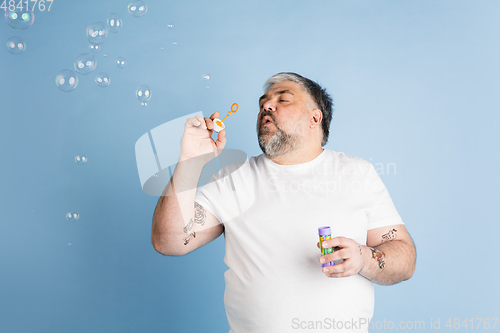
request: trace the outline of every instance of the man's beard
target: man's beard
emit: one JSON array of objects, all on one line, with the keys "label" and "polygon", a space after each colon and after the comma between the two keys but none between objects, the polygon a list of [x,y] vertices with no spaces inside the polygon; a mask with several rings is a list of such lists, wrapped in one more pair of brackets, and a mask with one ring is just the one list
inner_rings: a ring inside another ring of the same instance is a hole
[{"label": "man's beard", "polygon": [[[257,126],[257,130],[259,145],[264,154],[269,158],[281,156],[301,147],[301,143],[303,130],[300,127],[302,118],[297,122],[297,126],[292,130],[287,132],[279,127],[271,113],[262,113],[261,119],[265,116],[269,116],[273,119],[273,123],[276,128],[273,134],[269,127],[273,125],[263,126],[261,120]],[[258,128],[260,123],[260,129]]]}]

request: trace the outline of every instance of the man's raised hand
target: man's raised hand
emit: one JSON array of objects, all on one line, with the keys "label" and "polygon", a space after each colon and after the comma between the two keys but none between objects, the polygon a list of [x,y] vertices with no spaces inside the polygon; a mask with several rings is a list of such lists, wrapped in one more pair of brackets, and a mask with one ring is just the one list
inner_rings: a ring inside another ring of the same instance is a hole
[{"label": "man's raised hand", "polygon": [[211,138],[213,131],[213,119],[218,118],[220,113],[216,112],[212,114],[210,118],[202,118],[200,115],[186,120],[184,132],[181,142],[181,148],[180,161],[203,156],[203,162],[205,163],[219,155],[221,150],[223,149],[226,143],[225,130],[219,131],[216,142]]}]

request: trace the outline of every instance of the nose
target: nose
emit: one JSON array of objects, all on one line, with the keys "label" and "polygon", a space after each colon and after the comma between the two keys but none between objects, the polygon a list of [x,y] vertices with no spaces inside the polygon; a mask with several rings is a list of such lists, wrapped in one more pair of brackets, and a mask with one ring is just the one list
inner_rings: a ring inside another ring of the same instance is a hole
[{"label": "nose", "polygon": [[276,107],[275,103],[271,100],[267,100],[263,105],[263,110],[275,112],[273,111],[276,111]]}]

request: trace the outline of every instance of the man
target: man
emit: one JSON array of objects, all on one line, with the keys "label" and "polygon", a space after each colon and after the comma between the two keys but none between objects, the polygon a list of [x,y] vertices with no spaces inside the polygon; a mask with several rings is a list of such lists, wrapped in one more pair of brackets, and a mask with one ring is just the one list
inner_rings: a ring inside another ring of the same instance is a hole
[{"label": "man", "polygon": [[[409,279],[415,270],[415,250],[414,245],[384,185],[369,162],[323,148],[328,138],[332,109],[331,97],[318,84],[295,73],[278,73],[266,82],[267,92],[259,99],[260,111],[257,118],[257,134],[263,154],[235,166],[224,168],[196,194],[196,187],[203,165],[218,154],[226,145],[225,130],[219,132],[215,142],[211,138],[214,118],[219,116],[217,112],[209,118],[196,117],[187,120],[181,146],[181,155],[172,179],[158,203],[153,220],[152,243],[157,251],[165,255],[183,255],[215,239],[224,231],[226,247],[225,262],[229,269],[225,273],[226,288],[224,300],[231,332],[287,332],[306,329],[366,332],[373,313],[374,301],[373,282],[388,285]],[[332,253],[320,257],[317,228],[326,225],[331,226],[332,236],[323,247],[337,249]],[[331,266],[321,268],[322,262],[336,262]]]}]

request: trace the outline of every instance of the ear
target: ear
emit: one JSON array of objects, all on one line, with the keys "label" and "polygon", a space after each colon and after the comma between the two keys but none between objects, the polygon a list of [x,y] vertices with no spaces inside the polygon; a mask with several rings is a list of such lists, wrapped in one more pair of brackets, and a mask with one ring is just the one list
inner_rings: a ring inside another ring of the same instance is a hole
[{"label": "ear", "polygon": [[313,128],[319,126],[321,122],[322,118],[322,112],[318,109],[314,109],[310,111],[310,115],[311,121],[310,127]]}]

